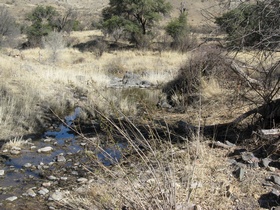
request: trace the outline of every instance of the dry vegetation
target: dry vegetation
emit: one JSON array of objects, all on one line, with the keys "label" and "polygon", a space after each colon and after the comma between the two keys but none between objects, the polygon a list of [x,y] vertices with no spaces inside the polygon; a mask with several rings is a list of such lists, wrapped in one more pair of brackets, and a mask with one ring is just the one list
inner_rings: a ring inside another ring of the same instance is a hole
[{"label": "dry vegetation", "polygon": [[[10,147],[27,143],[15,137],[37,132],[41,129],[46,129],[45,123],[49,120],[46,116],[51,110],[59,116],[64,116],[78,106],[82,107],[85,111],[81,116],[86,120],[87,114],[95,115],[100,112],[107,124],[117,130],[128,143],[123,159],[119,163],[106,167],[96,159],[95,155],[88,150],[86,154],[92,157],[92,162],[96,162],[97,166],[91,173],[91,183],[71,190],[66,198],[58,204],[62,209],[185,209],[236,209],[259,209],[258,198],[267,191],[261,186],[261,182],[268,172],[260,168],[257,174],[254,169],[248,169],[245,178],[241,183],[232,173],[234,170],[228,160],[229,150],[208,147],[214,139],[207,139],[200,133],[193,133],[191,137],[181,136],[182,142],[173,145],[171,138],[163,139],[151,130],[150,139],[144,138],[129,117],[139,114],[139,104],[145,107],[146,115],[140,114],[144,123],[152,121],[163,117],[167,124],[180,120],[185,120],[199,126],[222,123],[232,121],[239,115],[262,103],[261,99],[246,84],[241,82],[235,74],[229,73],[230,69],[221,65],[217,66],[217,60],[206,60],[215,64],[207,76],[196,75],[195,79],[199,79],[199,87],[198,100],[192,104],[185,103],[185,113],[169,113],[164,110],[157,110],[155,106],[161,96],[160,90],[116,90],[108,87],[112,78],[116,77],[122,78],[127,71],[136,73],[160,88],[165,84],[181,76],[183,70],[194,68],[203,70],[201,59],[208,55],[207,48],[196,49],[192,51],[183,53],[171,51],[148,51],[128,50],[104,52],[100,57],[92,52],[82,52],[64,45],[55,49],[46,44],[44,49],[35,48],[18,51],[13,49],[0,49],[0,139],[12,139],[5,147]],[[275,54],[268,59],[263,60],[259,52],[249,52],[233,53],[217,52],[222,56],[234,57],[243,62],[252,66],[271,65],[273,60],[279,60],[279,55]],[[142,143],[146,145],[146,150],[142,151],[128,133],[108,118],[115,115],[130,121],[130,126],[136,129],[136,136],[140,136]],[[90,41],[92,37],[101,36],[100,31],[88,31],[84,32],[73,32],[66,42],[73,44]],[[208,7],[217,1],[187,1],[188,7],[196,5],[197,10],[201,10],[198,5]],[[179,92],[172,96],[174,100],[181,104],[185,100]],[[191,24],[196,25],[202,18],[192,14]],[[251,77],[258,78],[259,75],[252,75],[249,68],[245,70]],[[98,147],[95,142],[83,137],[88,143]],[[97,11],[106,4],[99,1]],[[78,1],[72,2],[76,5],[82,5]],[[85,1],[84,7],[90,3],[90,1]],[[165,130],[169,135],[172,131]],[[11,6],[15,4],[4,2]]]},{"label": "dry vegetation", "polygon": [[[129,115],[137,113],[136,103],[125,97],[130,93],[118,92],[105,88],[109,85],[110,76],[122,77],[126,71],[132,71],[138,74],[143,74],[146,79],[158,85],[164,84],[176,77],[180,68],[189,65],[187,61],[195,58],[194,53],[161,52],[161,54],[148,51],[124,51],[104,53],[100,58],[91,53],[82,53],[76,50],[68,48],[60,49],[57,53],[57,58],[55,62],[51,59],[52,53],[49,49],[37,49],[21,50],[19,56],[13,57],[10,49],[3,49],[0,57],[1,61],[1,138],[8,138],[38,131],[38,123],[44,124],[42,119],[49,107],[62,117],[75,106],[81,106],[95,114],[95,108],[103,113],[114,114],[117,110]],[[60,205],[72,209],[96,209],[113,208],[120,209],[126,207],[137,209],[184,209],[188,206],[196,205],[206,209],[217,209],[258,208],[257,200],[265,191],[259,184],[267,172],[265,170],[255,175],[254,169],[250,169],[244,181],[240,183],[232,173],[233,169],[227,161],[228,150],[209,149],[209,144],[212,140],[195,133],[192,138],[186,138],[183,144],[174,145],[167,139],[162,139],[154,134],[154,139],[144,139],[149,147],[145,153],[135,153],[134,143],[126,133],[122,133],[130,143],[133,156],[123,159],[119,164],[106,168],[100,164],[92,174],[92,184],[74,189]],[[240,100],[242,94],[237,81],[228,89],[227,81],[221,81],[214,74],[207,78],[201,78],[201,103],[189,106],[185,114],[164,113],[165,117],[169,122],[179,120],[187,120],[197,125],[220,123],[233,120],[237,116],[256,105]],[[154,118],[162,117],[163,112],[149,112],[149,117]],[[159,95],[151,96],[151,106],[155,106]],[[258,184],[252,182],[252,175]],[[111,72],[113,67],[119,70]],[[116,126],[108,120],[110,126]],[[98,162],[94,157],[93,161]],[[148,92],[145,97],[149,96]]]},{"label": "dry vegetation", "polygon": [[[173,78],[176,73],[176,69],[180,67],[186,58],[186,55],[181,54],[174,52],[166,52],[159,55],[156,53],[151,52],[125,51],[121,52],[105,53],[102,57],[98,58],[92,53],[82,53],[76,50],[67,48],[61,49],[57,52],[55,64],[52,59],[52,52],[46,49],[41,49],[40,48],[21,51],[16,57],[10,56],[13,49],[3,49],[0,59],[1,71],[1,120],[3,127],[1,130],[1,137],[6,138],[10,136],[16,136],[32,132],[36,132],[38,122],[42,116],[42,108],[50,107],[57,113],[61,114],[66,113],[75,106],[81,103],[79,95],[84,94],[86,98],[83,102],[89,106],[97,105],[97,107],[104,107],[104,112],[109,101],[119,106],[117,103],[124,103],[121,105],[127,112],[127,106],[133,107],[137,104],[127,104],[119,99],[121,92],[106,89],[112,76],[111,69],[114,68],[118,69],[118,75],[113,75],[121,78],[126,71],[130,71],[140,73],[146,73],[148,80],[157,85],[165,82]],[[111,92],[115,92],[112,96]]]},{"label": "dry vegetation", "polygon": [[[233,172],[235,168],[228,159],[228,154],[232,151],[223,149],[209,148],[213,140],[204,138],[200,133],[195,133],[181,143],[173,144],[171,138],[161,139],[157,134],[151,131],[149,139],[141,138],[141,132],[137,129],[133,136],[121,126],[116,124],[107,117],[107,122],[121,133],[121,134],[128,142],[127,149],[119,148],[123,153],[122,161],[118,162],[108,154],[108,160],[116,164],[106,167],[97,159],[93,153],[86,153],[98,167],[93,170],[89,168],[91,176],[90,184],[81,186],[72,191],[67,194],[66,198],[61,201],[59,205],[70,209],[178,209],[259,209],[257,199],[266,192],[266,189],[259,186],[268,172],[265,170],[259,170],[256,174],[256,168],[248,169],[244,179],[240,182]],[[135,142],[134,136],[139,136],[141,143],[145,145],[145,150],[140,149]],[[93,140],[87,139],[89,143],[102,150]],[[136,127],[131,121],[130,130]],[[196,117],[201,119],[201,115]]]}]

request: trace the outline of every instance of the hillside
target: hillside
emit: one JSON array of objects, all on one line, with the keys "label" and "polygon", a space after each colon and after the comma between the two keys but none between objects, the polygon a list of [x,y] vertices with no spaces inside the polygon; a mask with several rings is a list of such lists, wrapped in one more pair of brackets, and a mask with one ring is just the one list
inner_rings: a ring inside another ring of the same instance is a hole
[{"label": "hillside", "polygon": [[[51,5],[55,7],[59,10],[64,10],[68,8],[74,8],[79,14],[80,19],[86,22],[91,22],[100,15],[101,10],[108,5],[108,0],[70,0],[23,0],[19,1],[11,0],[0,0],[0,5],[6,6],[16,18],[20,21],[24,20],[25,14],[31,11],[35,6],[40,5]],[[208,1],[201,0],[199,1],[187,0],[183,1],[183,5],[187,8],[189,15],[189,24],[194,26],[203,25],[208,23],[207,19],[213,15],[216,15],[220,13],[220,11],[224,11],[225,7],[234,7],[236,1],[232,1],[206,0]],[[167,0],[172,4],[173,8],[171,16],[175,16],[178,14],[180,6],[182,1],[176,0]]]},{"label": "hillside", "polygon": [[[83,30],[57,34],[52,27],[47,35],[36,40],[43,44],[18,48],[0,46],[0,210],[29,210],[70,209],[77,210],[122,209],[202,210],[279,209],[280,195],[280,51],[248,48],[229,49],[224,35],[213,24],[214,17],[237,5],[242,0],[186,0],[183,4],[178,0],[168,0],[173,6],[172,12],[156,28],[155,39],[143,37],[141,47],[129,43],[125,36],[115,41],[92,26],[93,22],[98,20],[102,11],[108,4],[109,0],[0,0],[0,5],[6,6],[22,28],[26,27],[25,15],[38,5],[50,5],[60,12],[72,7],[78,14],[78,19],[84,26]],[[190,33],[183,33],[181,43],[174,47],[175,40],[165,34],[162,26],[173,17],[177,17],[181,6],[188,10],[188,22],[191,26]],[[12,39],[13,46],[22,40]],[[43,29],[42,24],[35,28]]]}]

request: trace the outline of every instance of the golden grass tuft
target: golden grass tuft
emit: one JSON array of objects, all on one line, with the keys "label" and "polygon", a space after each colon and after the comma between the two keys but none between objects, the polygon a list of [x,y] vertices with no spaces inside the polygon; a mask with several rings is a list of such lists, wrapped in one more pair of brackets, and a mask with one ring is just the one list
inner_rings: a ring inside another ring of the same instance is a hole
[{"label": "golden grass tuft", "polygon": [[202,78],[201,81],[201,93],[204,100],[211,100],[211,99],[215,100],[215,98],[222,97],[224,93],[223,89],[220,86],[218,82],[215,78],[212,77],[208,79]]},{"label": "golden grass tuft", "polygon": [[7,142],[2,146],[2,150],[8,149],[8,150],[13,148],[14,147],[22,148],[28,144],[31,143],[27,140],[23,140],[22,137],[22,136],[20,137],[16,137]]}]

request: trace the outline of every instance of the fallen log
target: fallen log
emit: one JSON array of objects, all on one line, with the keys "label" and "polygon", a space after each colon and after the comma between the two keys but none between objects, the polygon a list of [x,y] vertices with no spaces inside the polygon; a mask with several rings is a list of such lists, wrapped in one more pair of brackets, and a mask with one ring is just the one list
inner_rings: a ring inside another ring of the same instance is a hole
[{"label": "fallen log", "polygon": [[272,136],[280,136],[280,129],[261,129],[259,132],[260,134],[264,136],[269,136],[267,135]]},{"label": "fallen log", "polygon": [[228,123],[219,124],[203,126],[201,127],[195,126],[191,124],[184,121],[178,121],[176,129],[174,127],[175,132],[183,135],[187,135],[188,137],[199,132],[205,136],[208,137],[214,138],[218,140],[224,141],[229,139],[236,140],[236,138],[242,139],[244,137],[250,137],[254,129],[255,125],[249,125],[244,128],[240,128],[238,125],[244,120],[250,116],[255,114],[259,114],[261,119],[264,127],[273,125],[277,122],[280,122],[280,98],[271,102],[258,107],[247,112],[241,115],[234,120]]},{"label": "fallen log", "polygon": [[226,144],[219,141],[215,141],[217,142],[213,142],[212,145],[212,146],[221,148],[226,149],[231,149],[235,147],[235,144],[233,147],[233,144],[231,145]]}]

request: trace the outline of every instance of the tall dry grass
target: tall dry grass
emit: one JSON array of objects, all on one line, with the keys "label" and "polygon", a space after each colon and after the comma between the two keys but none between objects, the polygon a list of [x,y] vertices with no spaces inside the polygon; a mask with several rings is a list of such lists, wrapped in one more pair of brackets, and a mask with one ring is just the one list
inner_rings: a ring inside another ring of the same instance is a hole
[{"label": "tall dry grass", "polygon": [[[108,124],[109,124],[126,140],[128,144],[126,148],[119,148],[123,152],[123,157],[120,161],[116,161],[114,157],[107,153],[107,157],[114,164],[110,166],[104,166],[102,160],[98,159],[96,153],[88,153],[88,156],[92,158],[92,162],[96,163],[96,167],[90,169],[90,173],[92,181],[70,192],[65,199],[60,202],[63,207],[69,209],[180,209],[195,209],[201,206],[206,209],[228,209],[234,202],[229,195],[229,187],[234,177],[230,178],[227,170],[228,164],[222,161],[223,153],[218,154],[213,150],[209,150],[206,139],[198,133],[194,133],[188,138],[182,138],[182,143],[172,144],[171,131],[167,126],[165,127],[166,137],[162,138],[152,129],[148,129],[149,134],[149,138],[143,136],[143,131],[138,130],[137,126],[125,116],[122,117],[127,122],[123,124],[116,123],[103,116]],[[94,145],[101,152],[106,153],[101,146],[90,139],[83,139],[88,140],[88,144]],[[142,147],[138,147],[141,143]],[[219,173],[222,171],[226,173]]]},{"label": "tall dry grass", "polygon": [[[75,106],[81,105],[81,100],[85,106],[90,107],[97,105],[105,111],[111,107],[107,105],[118,103],[118,107],[129,113],[136,113],[138,104],[121,93],[117,93],[112,90],[108,91],[107,87],[112,77],[117,76],[108,74],[108,67],[120,63],[126,71],[134,72],[143,76],[143,78],[155,84],[161,84],[171,79],[187,56],[182,54],[167,52],[160,55],[153,52],[127,51],[105,53],[99,58],[90,53],[82,53],[75,49],[61,48],[55,50],[55,63],[53,50],[49,48],[43,49],[35,48],[12,53],[13,49],[2,49],[0,55],[1,105],[0,118],[1,124],[0,135],[0,139],[34,132],[44,123],[43,119],[45,108],[52,108],[57,114],[64,115]],[[116,75],[121,78],[124,74]],[[154,96],[146,96],[151,97],[154,101]]]}]

